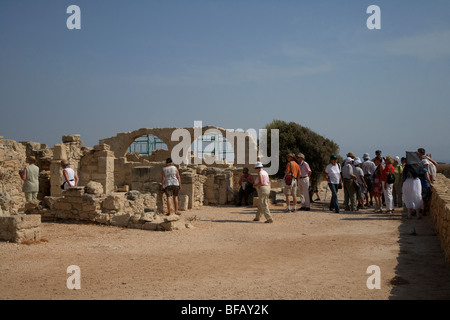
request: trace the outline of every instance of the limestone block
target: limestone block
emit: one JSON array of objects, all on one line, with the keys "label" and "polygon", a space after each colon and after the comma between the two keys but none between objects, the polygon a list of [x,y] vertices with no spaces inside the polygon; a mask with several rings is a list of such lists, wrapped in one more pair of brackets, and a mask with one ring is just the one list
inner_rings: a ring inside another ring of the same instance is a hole
[{"label": "limestone block", "polygon": [[91,181],[86,185],[85,190],[85,192],[88,194],[100,195],[104,193],[103,185],[101,183],[93,181]]},{"label": "limestone block", "polygon": [[66,135],[62,136],[62,142],[64,143],[79,142],[80,140],[80,135],[78,134],[72,134],[70,135]]},{"label": "limestone block", "polygon": [[140,219],[141,222],[152,222],[154,219],[154,215],[150,213],[146,212],[145,212],[141,214]]},{"label": "limestone block", "polygon": [[76,187],[72,187],[68,189],[64,190],[63,189],[62,195],[65,197],[80,197],[84,195],[85,193],[84,187],[78,186]]},{"label": "limestone block", "polygon": [[39,215],[23,215],[4,216],[0,217],[0,240],[13,242],[20,243],[27,241],[33,242],[41,240],[41,230],[40,232],[41,216]]},{"label": "limestone block", "polygon": [[66,146],[63,144],[55,144],[53,150],[53,159],[58,160],[66,160],[67,158],[67,153]]},{"label": "limestone block", "polygon": [[127,227],[128,224],[130,219],[130,214],[126,213],[124,214],[116,214],[110,218],[111,225],[119,227]]},{"label": "limestone block", "polygon": [[109,214],[101,213],[94,218],[95,222],[102,224],[108,224],[110,221],[110,216]]},{"label": "limestone block", "polygon": [[184,211],[188,210],[189,200],[189,196],[187,195],[179,195],[178,203],[178,207],[180,211]]},{"label": "limestone block", "polygon": [[119,211],[122,209],[123,205],[123,203],[125,199],[123,195],[113,194],[114,195],[110,195],[103,201],[102,206],[102,208],[109,210],[114,210]]}]

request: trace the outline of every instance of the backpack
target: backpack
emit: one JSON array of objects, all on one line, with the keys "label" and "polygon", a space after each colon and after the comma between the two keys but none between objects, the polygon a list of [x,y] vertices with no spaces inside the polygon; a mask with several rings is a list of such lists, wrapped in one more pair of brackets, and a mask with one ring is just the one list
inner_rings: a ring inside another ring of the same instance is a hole
[{"label": "backpack", "polygon": [[386,179],[386,183],[389,184],[393,184],[395,181],[395,175],[391,172],[389,171],[387,174]]},{"label": "backpack", "polygon": [[[289,186],[292,184],[293,179],[292,168],[291,169],[291,173],[286,174],[285,177],[285,183],[288,187]],[[291,163],[289,163],[289,164],[291,168]]]}]

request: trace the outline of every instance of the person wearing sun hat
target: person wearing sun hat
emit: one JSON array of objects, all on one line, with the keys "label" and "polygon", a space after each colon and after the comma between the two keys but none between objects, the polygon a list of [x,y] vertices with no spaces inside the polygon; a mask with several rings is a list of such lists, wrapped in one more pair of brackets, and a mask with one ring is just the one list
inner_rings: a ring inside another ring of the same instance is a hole
[{"label": "person wearing sun hat", "polygon": [[268,173],[264,170],[261,162],[256,162],[255,167],[256,172],[257,170],[257,176],[255,180],[253,187],[257,189],[258,195],[258,204],[256,216],[253,221],[260,221],[261,215],[264,215],[266,219],[265,223],[274,223],[270,211],[269,206],[270,184],[270,179]]}]

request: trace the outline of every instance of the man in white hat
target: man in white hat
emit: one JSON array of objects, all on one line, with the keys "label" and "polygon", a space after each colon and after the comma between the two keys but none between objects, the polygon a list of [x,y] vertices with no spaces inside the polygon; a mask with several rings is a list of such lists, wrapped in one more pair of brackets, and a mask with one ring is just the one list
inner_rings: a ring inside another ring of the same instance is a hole
[{"label": "man in white hat", "polygon": [[257,177],[253,186],[253,187],[257,189],[258,195],[258,206],[256,216],[254,221],[260,221],[261,214],[265,214],[264,215],[266,219],[265,223],[274,223],[270,212],[269,205],[270,185],[270,181],[268,173],[264,170],[261,162],[256,162],[255,167],[257,173]]}]

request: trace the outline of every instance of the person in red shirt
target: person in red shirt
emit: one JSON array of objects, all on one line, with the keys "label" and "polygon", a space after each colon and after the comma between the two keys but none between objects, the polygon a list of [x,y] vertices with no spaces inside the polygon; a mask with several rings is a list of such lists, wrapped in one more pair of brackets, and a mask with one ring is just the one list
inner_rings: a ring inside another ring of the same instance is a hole
[{"label": "person in red shirt", "polygon": [[389,181],[388,176],[389,173],[395,174],[395,169],[393,165],[393,158],[389,156],[385,158],[385,166],[383,170],[381,175],[382,189],[384,194],[385,200],[386,209],[386,213],[393,213],[394,211],[393,187],[394,182]]}]

